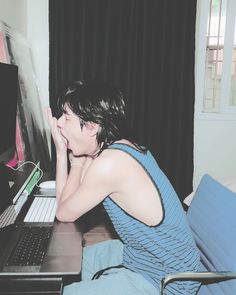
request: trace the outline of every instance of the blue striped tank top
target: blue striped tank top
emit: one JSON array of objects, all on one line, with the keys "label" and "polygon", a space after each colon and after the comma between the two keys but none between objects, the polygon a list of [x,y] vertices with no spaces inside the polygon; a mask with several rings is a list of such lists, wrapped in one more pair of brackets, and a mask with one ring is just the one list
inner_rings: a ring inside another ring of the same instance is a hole
[{"label": "blue striped tank top", "polygon": [[[127,153],[131,156],[143,167],[158,191],[161,198],[162,205],[164,212],[164,217],[161,223],[156,226],[149,226],[131,216],[120,207],[108,196],[103,202],[104,207],[108,214],[121,240],[124,244],[123,261],[124,266],[142,275],[158,289],[160,285],[160,281],[167,273],[199,270],[200,261],[199,254],[192,236],[184,211],[176,193],[166,176],[161,170],[150,152],[143,153],[128,145],[124,144],[112,144],[107,148],[118,149]],[[195,294],[199,286],[198,282],[176,282],[168,285],[165,294],[171,295],[186,294]]]}]

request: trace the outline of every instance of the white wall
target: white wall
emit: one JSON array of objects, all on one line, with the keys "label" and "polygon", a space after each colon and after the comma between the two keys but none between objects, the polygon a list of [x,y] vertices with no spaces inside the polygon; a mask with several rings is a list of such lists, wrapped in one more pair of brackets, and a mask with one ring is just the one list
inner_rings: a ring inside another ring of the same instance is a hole
[{"label": "white wall", "polygon": [[41,101],[43,107],[48,106],[49,96],[49,35],[48,12],[48,0],[41,0],[37,1],[33,0],[26,0],[27,22],[27,27],[26,34],[27,38],[30,43],[32,51],[33,58],[39,93]]},{"label": "white wall", "polygon": [[26,14],[27,16],[26,7],[26,0],[0,0],[0,19],[19,32],[26,36],[27,21]]},{"label": "white wall", "polygon": [[[39,91],[39,95],[41,102],[43,114],[45,115],[44,108],[49,105],[49,33],[48,10],[48,0],[26,0],[27,24],[26,35],[31,47],[34,67],[35,72],[36,76],[36,81]],[[48,125],[46,122],[47,135],[49,151],[51,150],[51,141],[50,130]]]},{"label": "white wall", "polygon": [[207,173],[219,180],[222,180],[226,178],[231,178],[236,176],[236,120],[205,120],[195,119],[194,138],[194,187],[196,188],[202,176]]}]

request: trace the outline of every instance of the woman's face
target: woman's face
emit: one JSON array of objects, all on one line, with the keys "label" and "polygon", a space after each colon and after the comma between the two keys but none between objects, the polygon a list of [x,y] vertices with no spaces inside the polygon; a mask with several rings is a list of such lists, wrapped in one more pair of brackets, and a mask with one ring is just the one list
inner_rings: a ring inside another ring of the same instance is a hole
[{"label": "woman's face", "polygon": [[77,156],[82,155],[90,155],[92,156],[97,149],[97,145],[96,136],[97,131],[93,128],[97,127],[97,124],[90,122],[86,122],[81,128],[81,121],[79,117],[73,112],[67,104],[64,105],[64,111],[62,115],[58,120],[58,127],[60,130],[61,134],[67,141],[67,147],[72,151],[73,155]]}]

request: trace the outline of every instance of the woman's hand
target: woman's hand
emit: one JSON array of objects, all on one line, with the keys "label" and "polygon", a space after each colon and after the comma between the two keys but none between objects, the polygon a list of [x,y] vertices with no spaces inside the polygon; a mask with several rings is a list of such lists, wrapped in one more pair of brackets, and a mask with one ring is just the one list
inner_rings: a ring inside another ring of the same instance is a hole
[{"label": "woman's hand", "polygon": [[67,150],[67,141],[61,134],[60,129],[58,126],[58,120],[54,117],[52,116],[52,112],[50,107],[49,107],[47,108],[46,109],[46,113],[47,117],[50,127],[52,136],[56,149],[56,150],[57,155],[62,155],[66,154]]}]

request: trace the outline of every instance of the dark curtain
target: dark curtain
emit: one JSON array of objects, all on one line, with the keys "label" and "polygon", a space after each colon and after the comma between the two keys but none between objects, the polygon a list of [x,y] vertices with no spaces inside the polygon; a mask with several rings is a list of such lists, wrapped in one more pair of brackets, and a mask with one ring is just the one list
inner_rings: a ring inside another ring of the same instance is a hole
[{"label": "dark curtain", "polygon": [[108,80],[121,88],[126,95],[130,113],[131,123],[139,140],[151,150],[163,171],[168,175],[181,200],[192,191],[193,161],[193,124],[194,102],[194,61],[196,0],[49,0],[50,67],[50,103],[53,110],[55,110],[57,97],[60,91],[72,80],[96,78]]}]

